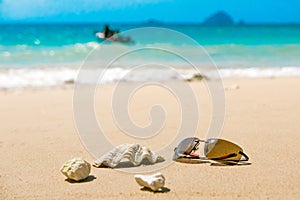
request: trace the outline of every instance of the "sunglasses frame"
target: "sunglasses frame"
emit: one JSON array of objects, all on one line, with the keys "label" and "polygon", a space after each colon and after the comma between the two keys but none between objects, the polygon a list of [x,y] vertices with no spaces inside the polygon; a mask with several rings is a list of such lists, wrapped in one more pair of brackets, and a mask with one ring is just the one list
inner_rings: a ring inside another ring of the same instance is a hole
[{"label": "sunglasses frame", "polygon": [[[231,153],[220,157],[212,158],[202,157],[194,155],[196,156],[193,156],[192,154],[181,156],[177,156],[179,157],[173,160],[176,160],[182,158],[194,159],[209,160],[224,162],[233,162],[248,161],[249,159],[249,158],[243,151],[239,151],[236,153]],[[207,140],[202,140],[198,138],[194,138],[198,140],[197,144],[191,149],[194,151],[198,149],[197,147],[199,146],[200,142],[203,142],[207,144],[209,139]],[[242,158],[238,160],[231,160],[228,158],[232,158],[237,156],[238,154],[242,155]],[[222,139],[219,139],[221,140],[231,143],[239,147],[240,148],[239,146],[229,141]],[[176,147],[174,150],[175,150],[178,148]],[[216,140],[220,140],[218,139],[216,139]],[[213,137],[212,139],[214,139]],[[176,152],[175,153],[176,155]]]}]

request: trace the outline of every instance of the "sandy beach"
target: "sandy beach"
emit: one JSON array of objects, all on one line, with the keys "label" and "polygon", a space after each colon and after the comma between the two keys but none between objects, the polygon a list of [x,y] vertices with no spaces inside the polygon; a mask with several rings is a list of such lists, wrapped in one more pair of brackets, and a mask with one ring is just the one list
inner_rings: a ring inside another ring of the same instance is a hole
[{"label": "sandy beach", "polygon": [[[300,149],[299,144],[300,116],[300,78],[275,78],[273,79],[228,79],[223,82],[225,86],[238,85],[238,88],[230,87],[226,90],[226,117],[221,137],[239,144],[249,156],[251,165],[239,166],[212,166],[208,164],[196,164],[174,163],[168,167],[160,170],[166,177],[166,186],[170,191],[163,193],[154,193],[147,191],[142,191],[136,183],[132,174],[125,173],[110,169],[101,169],[92,167],[91,174],[96,178],[80,183],[68,183],[59,170],[62,164],[69,159],[80,156],[92,163],[94,159],[82,144],[77,133],[73,117],[72,102],[73,88],[62,88],[3,90],[0,91],[1,124],[0,129],[0,153],[2,160],[0,164],[0,199],[141,199],[280,199],[300,199],[300,182],[299,161]],[[147,113],[150,105],[159,100],[166,104],[170,114],[163,132],[149,141],[141,141],[141,143],[149,146],[155,150],[160,141],[168,140],[178,127],[178,111],[175,100],[170,95],[159,88],[149,88],[136,95],[132,118],[142,125],[148,123]],[[100,116],[105,116],[103,129],[114,143],[120,144],[128,141],[128,136],[124,136],[113,123],[109,110],[99,109],[108,107],[109,99],[101,98],[96,103],[96,113]],[[211,110],[208,96],[206,92],[198,92],[202,113],[200,119],[203,126],[199,126],[197,136],[204,137],[209,123]],[[102,93],[96,95],[111,96],[113,85],[103,86]],[[196,90],[204,91],[203,82],[191,82],[191,87]]]}]

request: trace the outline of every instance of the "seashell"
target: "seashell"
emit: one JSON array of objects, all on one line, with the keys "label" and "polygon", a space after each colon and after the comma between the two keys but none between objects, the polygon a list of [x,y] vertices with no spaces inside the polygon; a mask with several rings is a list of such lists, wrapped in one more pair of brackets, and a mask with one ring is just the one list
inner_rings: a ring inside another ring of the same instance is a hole
[{"label": "seashell", "polygon": [[79,181],[84,179],[88,177],[91,169],[91,165],[83,159],[81,158],[74,158],[64,163],[60,170],[62,173],[63,174],[68,178],[75,181]]},{"label": "seashell", "polygon": [[123,159],[127,159],[135,166],[137,166],[141,164],[144,159],[146,159],[152,164],[156,163],[157,162],[161,162],[165,160],[163,157],[150,150],[149,148],[140,146],[139,144],[123,144],[116,147],[98,159],[93,163],[93,166],[98,167],[108,167],[113,168],[117,166]]},{"label": "seashell", "polygon": [[164,187],[165,181],[165,177],[160,173],[155,173],[157,174],[149,175],[136,175],[134,176],[136,181],[140,186],[148,188],[152,190],[153,191],[157,191]]}]

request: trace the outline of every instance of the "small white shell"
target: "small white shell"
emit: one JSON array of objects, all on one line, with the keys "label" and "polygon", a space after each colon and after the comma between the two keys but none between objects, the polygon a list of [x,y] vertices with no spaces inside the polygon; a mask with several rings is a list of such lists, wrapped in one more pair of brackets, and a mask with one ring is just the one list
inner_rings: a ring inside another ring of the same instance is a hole
[{"label": "small white shell", "polygon": [[83,159],[81,158],[74,158],[64,163],[60,170],[66,177],[72,180],[79,181],[84,179],[88,177],[91,169],[91,165]]},{"label": "small white shell", "polygon": [[152,190],[153,191],[157,191],[164,187],[165,181],[165,177],[160,173],[156,173],[156,174],[145,176],[147,175],[136,175],[134,176],[136,181],[140,186],[148,188]]},{"label": "small white shell", "polygon": [[162,156],[158,155],[154,152],[152,152],[149,148],[145,147],[141,147],[140,145],[136,144],[123,144],[116,147],[98,159],[93,163],[93,166],[98,167],[108,167],[113,168],[117,166],[123,159],[127,159],[135,166],[137,166],[141,164],[144,159],[146,159],[151,163],[161,162],[165,160]]}]

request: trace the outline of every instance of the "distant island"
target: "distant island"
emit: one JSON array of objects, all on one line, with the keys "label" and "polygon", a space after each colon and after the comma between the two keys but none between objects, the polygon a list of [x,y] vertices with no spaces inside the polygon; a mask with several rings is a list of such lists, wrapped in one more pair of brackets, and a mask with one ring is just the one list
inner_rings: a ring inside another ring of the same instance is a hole
[{"label": "distant island", "polygon": [[[201,25],[214,26],[223,26],[240,25],[245,25],[245,22],[242,20],[237,21],[239,22],[234,22],[233,18],[226,12],[224,11],[219,11],[215,13],[214,13],[206,18],[204,20],[201,24],[200,22]],[[140,23],[142,24],[153,25],[157,25],[174,24],[181,24],[179,23],[165,23],[165,22],[154,19],[149,19],[147,21]],[[197,24],[199,24],[198,22]]]},{"label": "distant island", "polygon": [[150,19],[145,22],[143,23],[150,24],[164,24],[164,22],[154,19]]},{"label": "distant island", "polygon": [[234,22],[232,18],[229,14],[224,11],[219,11],[215,13],[205,19],[202,24],[205,25],[234,25]]}]

